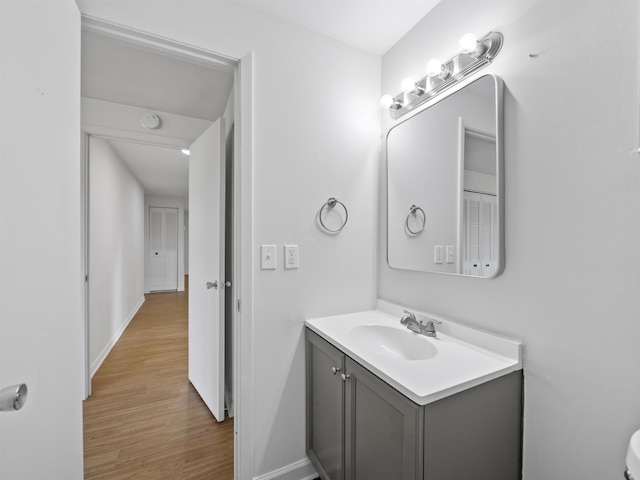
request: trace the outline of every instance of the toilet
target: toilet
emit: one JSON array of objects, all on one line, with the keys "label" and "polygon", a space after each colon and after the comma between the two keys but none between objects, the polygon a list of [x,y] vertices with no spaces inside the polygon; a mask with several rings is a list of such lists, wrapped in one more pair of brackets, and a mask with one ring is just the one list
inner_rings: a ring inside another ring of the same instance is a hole
[{"label": "toilet", "polygon": [[640,480],[640,429],[631,436],[626,458],[626,465],[625,478],[628,480]]}]

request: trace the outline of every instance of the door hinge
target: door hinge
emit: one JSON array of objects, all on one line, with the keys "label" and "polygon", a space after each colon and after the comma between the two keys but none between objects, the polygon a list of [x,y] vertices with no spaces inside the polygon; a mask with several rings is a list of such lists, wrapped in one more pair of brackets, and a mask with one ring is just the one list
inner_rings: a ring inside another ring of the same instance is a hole
[{"label": "door hinge", "polygon": [[239,298],[237,301],[237,311],[240,312],[241,310],[241,301]]}]

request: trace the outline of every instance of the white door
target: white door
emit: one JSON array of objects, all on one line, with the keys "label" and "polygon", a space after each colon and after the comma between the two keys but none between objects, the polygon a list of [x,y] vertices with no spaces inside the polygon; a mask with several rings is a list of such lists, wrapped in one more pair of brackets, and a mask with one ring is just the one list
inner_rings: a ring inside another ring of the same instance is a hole
[{"label": "white door", "polygon": [[150,207],[149,219],[150,291],[164,291],[177,289],[178,279],[178,209],[170,208]]},{"label": "white door", "polygon": [[189,171],[189,323],[189,379],[217,420],[224,421],[224,361],[225,357],[224,302],[224,208],[225,204],[224,159],[224,119],[219,119],[190,146]]},{"label": "white door", "polygon": [[497,229],[497,196],[464,191],[463,208],[463,273],[467,275],[486,277],[494,275],[497,269],[498,242]]},{"label": "white door", "polygon": [[21,410],[0,412],[0,479],[60,479],[79,480],[83,478],[82,411],[84,376],[82,301],[80,187],[80,16],[74,0],[48,2],[25,0],[0,0],[0,205],[0,314],[0,389],[24,382],[28,387],[27,400]]}]

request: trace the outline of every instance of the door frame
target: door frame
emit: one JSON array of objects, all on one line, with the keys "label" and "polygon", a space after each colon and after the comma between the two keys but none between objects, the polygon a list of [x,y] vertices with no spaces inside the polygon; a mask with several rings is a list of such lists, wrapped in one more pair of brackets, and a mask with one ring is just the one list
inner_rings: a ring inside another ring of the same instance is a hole
[{"label": "door frame", "polygon": [[[252,478],[253,474],[253,434],[252,430],[253,376],[252,327],[253,311],[252,265],[253,261],[252,247],[253,231],[252,223],[253,109],[253,56],[251,51],[243,51],[239,56],[237,50],[217,53],[87,15],[82,15],[82,29],[129,41],[151,50],[172,54],[194,62],[203,62],[230,69],[234,74],[234,153],[233,186],[234,190],[233,225],[233,283],[231,287],[233,326],[234,447],[234,479]],[[88,206],[88,148],[90,132],[83,130],[81,152],[82,184],[81,191],[82,219],[82,263],[85,280],[82,287],[82,295],[84,311],[85,399],[91,394],[91,384],[88,345],[89,338],[88,307],[88,233],[89,229]],[[108,134],[108,132],[92,132],[96,134]]]}]

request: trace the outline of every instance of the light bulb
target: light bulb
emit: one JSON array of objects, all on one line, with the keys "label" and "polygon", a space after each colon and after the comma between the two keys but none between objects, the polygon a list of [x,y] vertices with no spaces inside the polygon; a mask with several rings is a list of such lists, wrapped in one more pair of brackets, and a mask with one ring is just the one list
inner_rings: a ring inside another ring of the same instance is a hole
[{"label": "light bulb", "polygon": [[440,60],[438,59],[432,59],[427,63],[426,68],[426,74],[429,76],[438,76],[442,74],[444,67]]},{"label": "light bulb", "polygon": [[469,54],[476,50],[478,44],[477,37],[472,33],[467,33],[460,38],[459,43],[460,52],[465,54]]},{"label": "light bulb", "polygon": [[380,103],[383,108],[390,108],[395,103],[395,99],[392,96],[387,94],[388,95],[383,95],[380,100]]},{"label": "light bulb", "polygon": [[186,149],[181,149],[181,153],[183,153],[185,155],[189,156],[190,154],[190,150]]},{"label": "light bulb", "polygon": [[411,92],[415,90],[416,88],[416,83],[414,79],[410,77],[408,77],[403,80],[401,84],[401,87],[404,92]]}]

